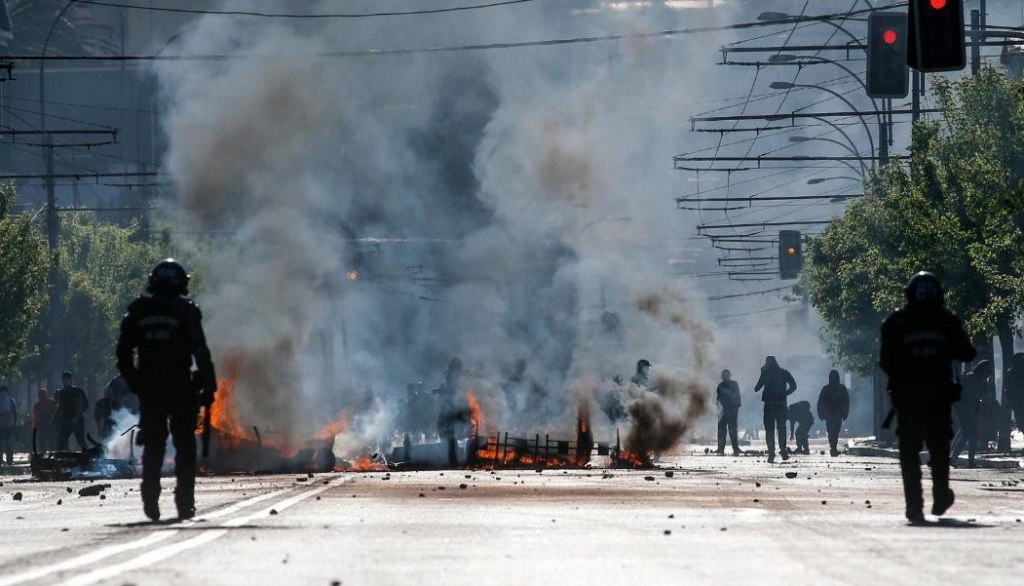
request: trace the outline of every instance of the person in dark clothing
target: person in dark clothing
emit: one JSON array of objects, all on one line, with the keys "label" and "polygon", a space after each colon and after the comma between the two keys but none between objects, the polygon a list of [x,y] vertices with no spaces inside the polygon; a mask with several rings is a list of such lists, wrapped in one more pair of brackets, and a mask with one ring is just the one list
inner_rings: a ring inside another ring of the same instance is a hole
[{"label": "person in dark clothing", "polygon": [[639,387],[647,388],[650,382],[649,378],[651,365],[650,361],[641,358],[636,365],[636,371],[632,378],[630,379],[633,384]]},{"label": "person in dark clothing", "polygon": [[795,436],[796,443],[797,447],[794,453],[810,455],[809,442],[809,432],[815,421],[811,409],[811,404],[807,401],[800,401],[789,406],[788,411],[788,416],[791,428],[790,435],[791,439]]},{"label": "person in dark clothing", "polygon": [[795,392],[797,385],[792,375],[786,370],[780,367],[774,356],[767,356],[754,392],[759,392],[764,389],[762,400],[764,404],[764,421],[768,451],[768,462],[772,464],[775,460],[775,443],[774,432],[778,434],[780,455],[784,461],[789,458],[786,446],[786,421],[788,414],[787,397]]},{"label": "person in dark clothing", "polygon": [[890,395],[898,422],[900,464],[904,487],[907,519],[912,523],[924,523],[922,480],[919,453],[924,446],[929,450],[933,485],[933,515],[942,515],[954,502],[954,493],[949,487],[950,442],[952,435],[951,405],[958,400],[958,388],[952,379],[952,361],[971,361],[976,357],[976,351],[962,325],[960,319],[946,309],[941,282],[933,273],[919,272],[911,278],[905,290],[906,305],[886,319],[881,328],[880,368],[888,375]]},{"label": "person in dark clothing", "polygon": [[0,385],[0,462],[1,464],[5,455],[7,466],[13,466],[14,443],[14,432],[16,428],[18,420],[18,408],[17,403],[7,386]]},{"label": "person in dark clothing", "polygon": [[55,426],[58,430],[57,437],[57,450],[67,450],[69,446],[69,438],[73,433],[80,449],[84,451],[87,447],[85,440],[85,414],[89,406],[88,397],[83,389],[73,385],[73,374],[65,370],[62,374],[62,388],[57,391],[57,422]]},{"label": "person in dark clothing", "polygon": [[[157,264],[149,275],[147,296],[141,296],[130,304],[121,324],[121,331],[117,346],[117,368],[130,388],[140,399],[140,427],[143,466],[141,492],[145,515],[154,521],[159,520],[160,473],[164,458],[169,431],[175,448],[175,503],[180,520],[190,518],[195,514],[194,490],[196,467],[196,430],[199,408],[212,405],[217,386],[215,371],[202,326],[202,315],[198,307],[187,297],[189,277],[183,267],[171,258]],[[192,374],[193,362],[197,370]]]},{"label": "person in dark clothing", "polygon": [[1024,431],[1024,353],[1015,353],[1011,360],[1011,367],[1004,382],[1003,399],[1003,406],[1007,416],[1011,419],[1018,429]]},{"label": "person in dark clothing", "polygon": [[96,402],[93,407],[93,414],[98,436],[104,442],[111,434],[113,430],[114,422],[112,418],[113,408],[113,398],[110,390],[108,387]]},{"label": "person in dark clothing", "polygon": [[954,409],[959,427],[954,439],[951,450],[951,461],[953,465],[957,465],[958,459],[966,446],[968,452],[968,468],[974,468],[976,455],[981,434],[982,406],[989,392],[989,384],[993,369],[990,360],[980,360],[971,371],[963,377],[962,396],[960,401],[956,403]]},{"label": "person in dark clothing", "polygon": [[111,401],[111,411],[116,412],[120,410],[125,410],[134,415],[138,415],[139,411],[138,398],[129,388],[122,375],[118,374],[108,382],[103,391],[104,395],[109,394]]},{"label": "person in dark clothing", "polygon": [[445,382],[433,391],[438,397],[438,434],[442,440],[446,442],[449,465],[453,467],[458,466],[457,455],[457,427],[469,423],[470,413],[462,382],[463,374],[463,363],[458,357],[452,357],[445,374]]},{"label": "person in dark clothing", "polygon": [[839,456],[838,441],[843,422],[849,416],[850,404],[849,390],[840,382],[840,376],[838,370],[831,370],[829,374],[829,383],[821,389],[817,403],[817,413],[819,418],[825,422],[830,448],[830,456],[835,457]]},{"label": "person in dark clothing", "polygon": [[56,402],[50,398],[48,390],[44,388],[39,388],[37,396],[37,400],[32,409],[32,427],[35,440],[35,447],[40,453],[49,451],[54,448],[55,431],[53,425],[57,407]]},{"label": "person in dark clothing", "polygon": [[720,413],[718,423],[718,448],[717,453],[721,455],[725,454],[726,436],[727,432],[730,439],[734,456],[742,453],[738,444],[737,428],[738,424],[738,413],[742,403],[738,383],[731,378],[730,370],[723,370],[721,374],[721,382],[717,385],[716,400],[720,408]]}]

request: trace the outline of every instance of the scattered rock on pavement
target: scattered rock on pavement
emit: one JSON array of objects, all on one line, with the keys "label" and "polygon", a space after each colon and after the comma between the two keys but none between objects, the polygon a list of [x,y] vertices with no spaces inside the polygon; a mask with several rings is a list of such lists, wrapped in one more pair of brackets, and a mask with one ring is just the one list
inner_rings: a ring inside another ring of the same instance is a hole
[{"label": "scattered rock on pavement", "polygon": [[99,496],[105,489],[110,487],[110,484],[94,484],[96,485],[91,485],[79,490],[78,493],[80,497],[84,497]]}]

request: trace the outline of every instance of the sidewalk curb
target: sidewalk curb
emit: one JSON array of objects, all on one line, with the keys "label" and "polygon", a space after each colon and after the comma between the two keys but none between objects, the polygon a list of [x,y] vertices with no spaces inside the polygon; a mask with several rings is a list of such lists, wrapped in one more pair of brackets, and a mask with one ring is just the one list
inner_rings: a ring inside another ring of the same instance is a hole
[{"label": "sidewalk curb", "polygon": [[[978,455],[975,460],[975,467],[981,469],[996,469],[1007,470],[1024,468],[1024,458],[1008,456],[984,456]],[[884,457],[898,459],[899,455],[898,450],[891,448],[884,448],[872,446],[862,446],[852,445],[847,448],[850,455],[866,457]],[[957,461],[958,467],[966,468],[968,459],[962,455]]]}]

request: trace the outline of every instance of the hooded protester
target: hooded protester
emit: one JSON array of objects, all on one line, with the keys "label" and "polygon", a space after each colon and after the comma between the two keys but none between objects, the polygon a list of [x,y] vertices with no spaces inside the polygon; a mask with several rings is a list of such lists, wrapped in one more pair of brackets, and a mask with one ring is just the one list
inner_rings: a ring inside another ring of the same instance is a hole
[{"label": "hooded protester", "polygon": [[795,380],[791,374],[780,366],[774,356],[768,355],[754,390],[755,393],[765,390],[762,399],[764,406],[764,422],[768,452],[768,462],[772,464],[775,460],[775,442],[774,433],[778,433],[779,449],[783,460],[787,460],[789,456],[786,446],[786,424],[788,413],[787,397],[795,392],[797,387]]},{"label": "hooded protester", "polygon": [[739,447],[737,433],[738,413],[742,403],[740,395],[740,389],[738,383],[731,378],[730,370],[723,370],[721,374],[721,381],[716,388],[716,401],[720,408],[720,412],[718,424],[718,454],[725,455],[726,433],[730,437],[734,456],[742,453]]},{"label": "hooded protester", "polygon": [[833,458],[839,456],[838,441],[843,422],[849,417],[850,405],[849,391],[840,381],[840,376],[838,370],[831,370],[829,374],[829,383],[821,389],[817,403],[817,413],[819,418],[825,422],[830,448],[830,453]]},{"label": "hooded protester", "polygon": [[924,523],[921,463],[919,454],[923,447],[928,448],[932,473],[933,515],[941,515],[953,505],[955,496],[949,485],[950,441],[952,434],[951,412],[953,403],[958,400],[958,388],[952,379],[952,365],[954,361],[968,362],[975,358],[976,352],[959,318],[946,309],[941,281],[933,273],[919,272],[910,279],[905,289],[906,305],[887,318],[881,328],[881,344],[879,365],[888,377],[890,395],[898,422],[900,465],[904,486],[907,520],[914,524]]}]

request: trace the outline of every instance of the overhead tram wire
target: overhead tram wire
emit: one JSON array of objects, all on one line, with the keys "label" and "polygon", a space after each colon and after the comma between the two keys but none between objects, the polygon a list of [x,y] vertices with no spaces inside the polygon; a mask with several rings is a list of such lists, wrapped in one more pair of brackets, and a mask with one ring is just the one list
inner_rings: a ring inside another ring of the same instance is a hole
[{"label": "overhead tram wire", "polygon": [[[790,87],[782,98],[776,111],[776,115],[780,112],[791,92],[794,88]],[[757,133],[750,141],[746,154],[743,156],[749,156],[761,134]],[[833,30],[825,44],[827,44],[834,38],[841,28],[842,27],[833,25],[836,30]],[[731,217],[729,213],[730,209],[726,206],[723,210],[727,223],[731,225],[732,221]],[[843,19],[845,22],[853,8],[855,8],[858,0],[855,0],[851,8]],[[783,44],[783,48],[788,44],[792,37],[793,32],[792,30]],[[752,209],[752,210],[743,215],[749,215],[753,213],[758,213],[765,210],[761,209]],[[794,85],[802,70],[802,68],[797,70],[794,76]],[[715,150],[716,156],[721,146],[721,140],[724,135],[720,135],[718,146]],[[800,16],[806,11],[807,5],[806,1]],[[754,83],[756,83],[758,76],[756,73],[755,76]],[[738,125],[738,121],[733,124],[734,129]],[[765,206],[769,208],[773,206]]]},{"label": "overhead tram wire", "polygon": [[[751,97],[756,86],[760,70],[756,70],[745,101],[741,109],[741,115],[746,112],[751,103]],[[724,135],[720,135],[714,149],[714,156],[718,156],[721,150],[724,139]],[[792,36],[799,25],[799,19],[794,24],[794,28],[788,33],[786,41],[783,45],[787,43]],[[727,194],[731,192],[731,172],[726,176],[727,182],[725,187]],[[698,217],[701,224],[706,224],[703,211],[698,205]],[[805,0],[805,4],[800,16],[803,17],[810,0]],[[736,121],[733,126],[735,128],[740,122]],[[698,193],[700,193],[700,188],[698,182]],[[728,218],[728,211],[725,216]],[[698,179],[700,173],[698,170]]]},{"label": "overhead tram wire", "polygon": [[437,14],[477,10],[537,2],[543,0],[502,0],[483,4],[402,11],[333,13],[273,13],[252,11],[196,9],[162,6],[141,5],[119,2],[112,2],[100,0],[69,0],[73,3],[129,10],[183,14],[285,19],[351,19],[381,17],[412,16]]},{"label": "overhead tram wire", "polygon": [[[265,54],[245,54],[239,55],[219,54],[169,55],[146,54],[142,55],[114,55],[110,56],[94,55],[0,55],[4,59],[20,61],[108,61],[112,62],[131,61],[217,61],[251,59],[283,60],[296,59],[377,57],[429,53],[438,53],[511,49],[531,47],[542,47],[642,39],[669,38],[688,35],[766,27],[774,27],[803,22],[812,22],[841,19],[849,13],[832,13],[770,22],[749,22],[678,29],[670,29],[641,33],[631,33],[517,42],[393,49],[346,51],[327,51],[308,53],[271,55]],[[898,2],[890,5],[857,11],[855,14],[864,14],[906,5],[906,2]],[[85,0],[73,0],[80,3]]]}]

